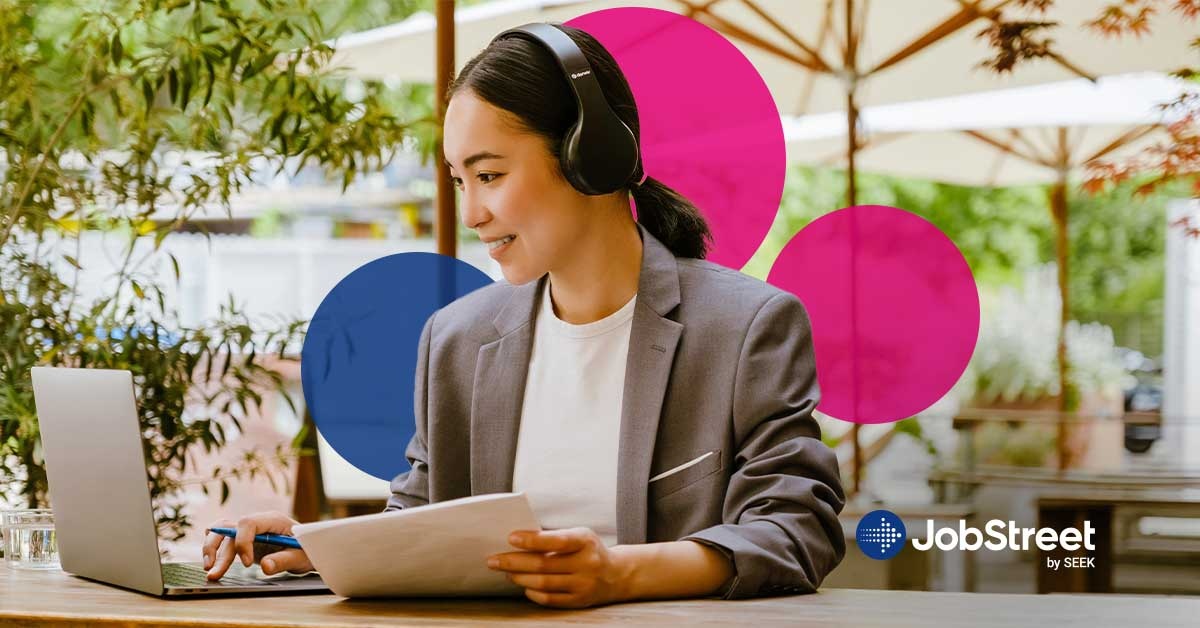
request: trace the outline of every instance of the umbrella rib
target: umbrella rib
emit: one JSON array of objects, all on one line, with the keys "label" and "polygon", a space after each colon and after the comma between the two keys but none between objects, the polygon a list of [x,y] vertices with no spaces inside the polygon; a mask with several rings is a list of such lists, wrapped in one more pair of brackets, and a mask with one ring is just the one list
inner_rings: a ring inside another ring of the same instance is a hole
[{"label": "umbrella rib", "polygon": [[999,178],[1001,168],[1003,167],[1004,163],[1011,153],[999,150],[995,152],[995,162],[986,181],[986,187],[995,187]]},{"label": "umbrella rib", "polygon": [[[1004,153],[1009,154],[1032,163],[1048,167],[1053,167],[1048,162],[1035,155],[1027,155],[1020,151],[1011,143],[1006,143],[991,137],[980,131],[972,130],[965,130],[961,132],[967,135],[992,146]],[[1013,138],[1019,140],[1023,139],[1015,129],[1011,129]]]},{"label": "umbrella rib", "polygon": [[[804,84],[801,89],[797,104],[797,113],[801,114],[807,111],[816,89],[816,73],[808,73],[803,80]],[[832,24],[832,0],[826,0],[821,25],[818,34],[816,48],[820,50],[833,29]]]},{"label": "umbrella rib", "polygon": [[872,148],[877,148],[900,139],[911,136],[912,132],[895,132],[883,135],[875,134],[865,138],[859,141],[857,149],[859,152],[863,152],[867,149]]},{"label": "umbrella rib", "polygon": [[992,13],[1013,0],[1005,0],[987,10],[979,7],[982,0],[975,0],[969,3],[965,0],[959,0],[961,9],[930,30],[871,69],[867,74],[874,74],[900,62],[942,39],[954,33],[983,16]]},{"label": "umbrella rib", "polygon": [[[869,0],[863,0],[857,11],[857,15],[851,24],[850,43],[852,47],[852,53],[848,58],[855,59],[854,64],[849,68],[857,73],[857,60],[859,57],[859,48],[864,36],[864,32],[866,25],[866,17],[869,12]],[[850,8],[848,3],[847,10]]]},{"label": "umbrella rib", "polygon": [[[1021,129],[1011,128],[1009,130],[1012,136],[1026,147],[1031,155],[1034,155],[1037,161],[1048,168],[1054,168],[1056,161],[1051,157],[1045,155],[1037,144],[1033,141],[1029,135],[1032,131],[1023,132]],[[1047,140],[1047,144],[1053,144]]]},{"label": "umbrella rib", "polygon": [[1087,163],[1102,157],[1108,153],[1140,138],[1154,131],[1159,125],[1142,125],[1126,132],[1116,139],[1086,159],[1083,163]]},{"label": "umbrella rib", "polygon": [[710,11],[708,5],[698,6],[686,0],[674,0],[686,8],[690,15],[699,21],[705,23],[713,28],[730,36],[744,41],[752,45],[814,71],[822,71],[815,60],[802,58],[797,55],[746,31]]},{"label": "umbrella rib", "polygon": [[814,63],[823,71],[828,72],[832,71],[830,67],[819,54],[815,48],[807,44],[752,0],[742,0],[742,3],[755,13],[796,46],[805,53],[809,55]]},{"label": "umbrella rib", "polygon": [[1077,66],[1061,55],[1053,51],[1049,51],[1047,56],[1071,72],[1081,77],[1097,83],[1098,77],[1088,72]]},{"label": "umbrella rib", "polygon": [[1058,162],[1060,166],[1065,167],[1070,166],[1070,156],[1071,152],[1068,143],[1068,128],[1064,125],[1057,127],[1057,136]]}]

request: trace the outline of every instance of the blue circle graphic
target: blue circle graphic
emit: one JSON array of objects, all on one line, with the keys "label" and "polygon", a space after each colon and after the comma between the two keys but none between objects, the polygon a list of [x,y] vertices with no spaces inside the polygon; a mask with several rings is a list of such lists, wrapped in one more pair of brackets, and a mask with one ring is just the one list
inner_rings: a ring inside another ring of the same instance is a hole
[{"label": "blue circle graphic", "polygon": [[878,560],[887,560],[899,553],[906,543],[906,529],[901,519],[890,511],[881,509],[870,512],[861,518],[856,531],[856,543],[863,553],[870,558]]},{"label": "blue circle graphic", "polygon": [[386,481],[411,468],[403,454],[415,430],[413,399],[419,336],[431,313],[466,294],[493,282],[490,277],[470,264],[448,256],[433,253],[411,252],[391,255],[367,263],[346,276],[325,296],[308,327],[301,354],[301,377],[305,401],[318,430],[336,452],[361,471]]}]

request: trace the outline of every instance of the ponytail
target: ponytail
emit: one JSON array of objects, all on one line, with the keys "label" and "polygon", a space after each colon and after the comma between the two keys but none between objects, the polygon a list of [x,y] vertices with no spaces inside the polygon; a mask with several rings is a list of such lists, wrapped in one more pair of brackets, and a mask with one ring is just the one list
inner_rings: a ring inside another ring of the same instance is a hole
[{"label": "ponytail", "polygon": [[647,176],[643,183],[631,185],[630,190],[636,204],[637,221],[678,257],[704,259],[709,249],[712,238],[709,226],[696,206],[686,198],[656,179]]}]

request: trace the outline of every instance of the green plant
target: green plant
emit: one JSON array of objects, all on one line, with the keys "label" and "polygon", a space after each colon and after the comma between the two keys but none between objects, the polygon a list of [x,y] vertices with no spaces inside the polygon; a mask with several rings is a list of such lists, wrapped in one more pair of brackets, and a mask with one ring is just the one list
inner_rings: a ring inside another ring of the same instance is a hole
[{"label": "green plant", "polygon": [[[345,96],[336,75],[322,70],[332,55],[319,13],[305,1],[161,0],[104,3],[89,11],[62,0],[0,0],[0,137],[5,149],[0,246],[19,225],[36,234],[63,220],[85,221],[98,207],[140,225],[164,205],[175,211],[177,224],[210,207],[225,207],[256,171],[319,164],[348,186],[360,169],[381,166],[408,134],[408,128],[385,102],[383,86],[367,83],[353,102]],[[160,241],[174,226],[168,223],[155,232]]]},{"label": "green plant", "polygon": [[[348,98],[344,78],[325,68],[332,54],[326,21],[332,17],[340,29],[352,26],[332,2],[261,0],[157,0],[77,2],[66,0],[0,0],[0,479],[0,491],[32,505],[45,504],[46,488],[28,369],[37,364],[125,368],[134,372],[150,484],[163,537],[179,538],[190,522],[180,508],[180,490],[192,481],[228,494],[228,478],[268,472],[294,450],[249,455],[232,468],[196,470],[189,459],[193,447],[218,448],[226,443],[224,419],[236,425],[270,393],[285,392],[267,357],[297,351],[303,322],[278,320],[269,331],[229,304],[216,319],[192,328],[182,327],[161,286],[134,256],[140,242],[151,240],[156,253],[167,236],[194,215],[216,208],[228,211],[239,190],[259,172],[296,170],[315,163],[345,188],[359,172],[386,164],[394,147],[431,130],[405,121],[401,111],[421,98],[422,90],[393,90],[371,82]],[[127,238],[127,247],[108,296],[87,302],[78,289],[81,233],[98,229]],[[426,3],[411,2],[387,7],[355,0],[390,18]],[[173,265],[177,281],[180,269],[172,256],[159,255]]]},{"label": "green plant", "polygon": [[180,506],[179,493],[189,483],[200,483],[205,493],[219,487],[222,502],[228,495],[230,478],[265,474],[274,484],[279,464],[300,453],[282,445],[269,455],[250,451],[234,468],[195,469],[188,451],[197,444],[209,452],[226,444],[226,422],[241,430],[241,422],[250,412],[259,410],[265,395],[277,393],[291,405],[281,374],[270,368],[269,359],[298,351],[304,324],[301,320],[283,324],[273,331],[255,332],[232,304],[223,308],[218,318],[202,328],[179,327],[176,314],[165,305],[162,287],[133,272],[128,280],[139,289],[128,296],[107,296],[86,304],[53,270],[15,245],[0,257],[0,477],[24,477],[16,491],[30,508],[47,505],[47,485],[29,369],[42,365],[126,369],[133,373],[149,481],[161,537],[179,539],[190,522]]}]

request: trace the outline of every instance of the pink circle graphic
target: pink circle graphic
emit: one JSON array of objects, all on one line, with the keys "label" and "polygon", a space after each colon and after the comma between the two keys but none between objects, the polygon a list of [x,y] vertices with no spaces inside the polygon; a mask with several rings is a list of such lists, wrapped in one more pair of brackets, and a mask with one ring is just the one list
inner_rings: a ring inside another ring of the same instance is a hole
[{"label": "pink circle graphic", "polygon": [[885,423],[910,417],[930,407],[958,381],[972,356],[978,337],[980,313],[978,291],[968,264],[950,239],[927,220],[899,208],[879,205],[864,205],[840,209],[814,220],[788,242],[769,273],[768,282],[794,294],[803,302],[811,319],[821,397],[818,409],[831,417],[862,424]]},{"label": "pink circle graphic", "polygon": [[593,35],[612,53],[629,81],[638,106],[645,171],[692,201],[707,219],[713,234],[713,245],[706,259],[739,270],[759,248],[778,211],[785,177],[786,153],[782,124],[776,104],[758,71],[734,45],[714,30],[690,18],[665,10],[623,7],[591,12],[566,22]]}]

